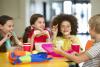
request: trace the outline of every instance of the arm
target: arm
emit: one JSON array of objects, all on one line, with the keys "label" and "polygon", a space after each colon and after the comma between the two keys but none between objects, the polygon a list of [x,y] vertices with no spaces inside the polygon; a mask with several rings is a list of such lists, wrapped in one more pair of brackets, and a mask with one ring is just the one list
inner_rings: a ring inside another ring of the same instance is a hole
[{"label": "arm", "polygon": [[7,33],[4,37],[0,42],[0,46],[8,39],[12,36],[10,33]]},{"label": "arm", "polygon": [[72,55],[67,53],[62,50],[59,49],[59,50],[56,48],[54,48],[54,50],[55,52],[60,54],[65,57],[77,63],[79,63],[89,60],[90,58],[84,53],[80,55],[76,56],[77,55]]},{"label": "arm", "polygon": [[16,43],[21,46],[24,44],[20,41],[19,40],[16,35],[15,32],[11,32],[14,37]]},{"label": "arm", "polygon": [[50,35],[50,33],[46,30],[45,29],[44,34],[48,35],[47,36],[46,42],[51,42]]},{"label": "arm", "polygon": [[78,55],[78,56],[73,55],[66,53],[61,49],[59,49],[55,48],[54,51],[69,59],[77,63],[84,62],[91,59],[98,57],[100,54],[100,43],[95,43],[94,46],[93,45],[90,49],[83,53]]},{"label": "arm", "polygon": [[56,26],[53,26],[51,30],[53,34],[52,37],[52,41],[56,39],[58,31],[58,25],[54,25]]},{"label": "arm", "polygon": [[0,42],[0,47],[7,39],[7,38],[3,38]]},{"label": "arm", "polygon": [[31,43],[31,47],[30,51],[32,52],[34,43],[35,34],[34,36],[33,34],[29,42]]}]

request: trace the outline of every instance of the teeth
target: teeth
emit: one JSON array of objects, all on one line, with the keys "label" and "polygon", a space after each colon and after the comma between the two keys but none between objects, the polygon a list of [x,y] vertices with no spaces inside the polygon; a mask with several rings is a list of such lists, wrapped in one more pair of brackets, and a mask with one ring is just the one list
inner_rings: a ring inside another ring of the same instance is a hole
[{"label": "teeth", "polygon": [[69,32],[65,32],[64,34],[67,35],[65,34],[69,34]]}]

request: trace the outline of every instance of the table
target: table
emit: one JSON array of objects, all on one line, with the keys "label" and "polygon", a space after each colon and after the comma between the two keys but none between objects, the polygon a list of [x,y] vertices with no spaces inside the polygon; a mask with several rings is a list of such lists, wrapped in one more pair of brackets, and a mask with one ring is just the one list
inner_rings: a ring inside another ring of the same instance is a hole
[{"label": "table", "polygon": [[18,64],[14,65],[10,63],[9,63],[7,55],[9,54],[7,53],[0,53],[0,67],[69,67],[69,64],[66,62],[64,62],[68,59],[64,58],[59,58],[55,57],[51,60],[50,60],[47,62],[42,62],[34,63],[36,62],[25,64]]}]

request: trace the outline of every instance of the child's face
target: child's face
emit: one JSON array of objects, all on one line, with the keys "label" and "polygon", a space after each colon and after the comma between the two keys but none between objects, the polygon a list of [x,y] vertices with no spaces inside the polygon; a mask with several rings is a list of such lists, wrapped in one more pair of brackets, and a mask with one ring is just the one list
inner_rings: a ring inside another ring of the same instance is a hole
[{"label": "child's face", "polygon": [[5,33],[11,32],[12,31],[14,26],[13,21],[14,20],[9,20],[3,25],[1,25],[1,30]]},{"label": "child's face", "polygon": [[61,33],[65,36],[66,35],[70,35],[71,29],[71,24],[67,21],[63,21],[60,27]]},{"label": "child's face", "polygon": [[38,28],[43,29],[45,29],[45,22],[43,17],[39,17],[35,23],[34,25]]}]

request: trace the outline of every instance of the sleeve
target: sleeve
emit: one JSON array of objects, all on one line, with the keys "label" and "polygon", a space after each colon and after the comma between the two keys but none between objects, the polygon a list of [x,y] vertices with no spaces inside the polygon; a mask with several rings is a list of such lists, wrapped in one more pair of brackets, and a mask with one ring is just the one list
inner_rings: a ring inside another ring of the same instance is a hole
[{"label": "sleeve", "polygon": [[94,44],[94,46],[93,46],[87,51],[84,53],[90,58],[94,58],[100,55],[100,43],[96,43],[98,44]]}]

